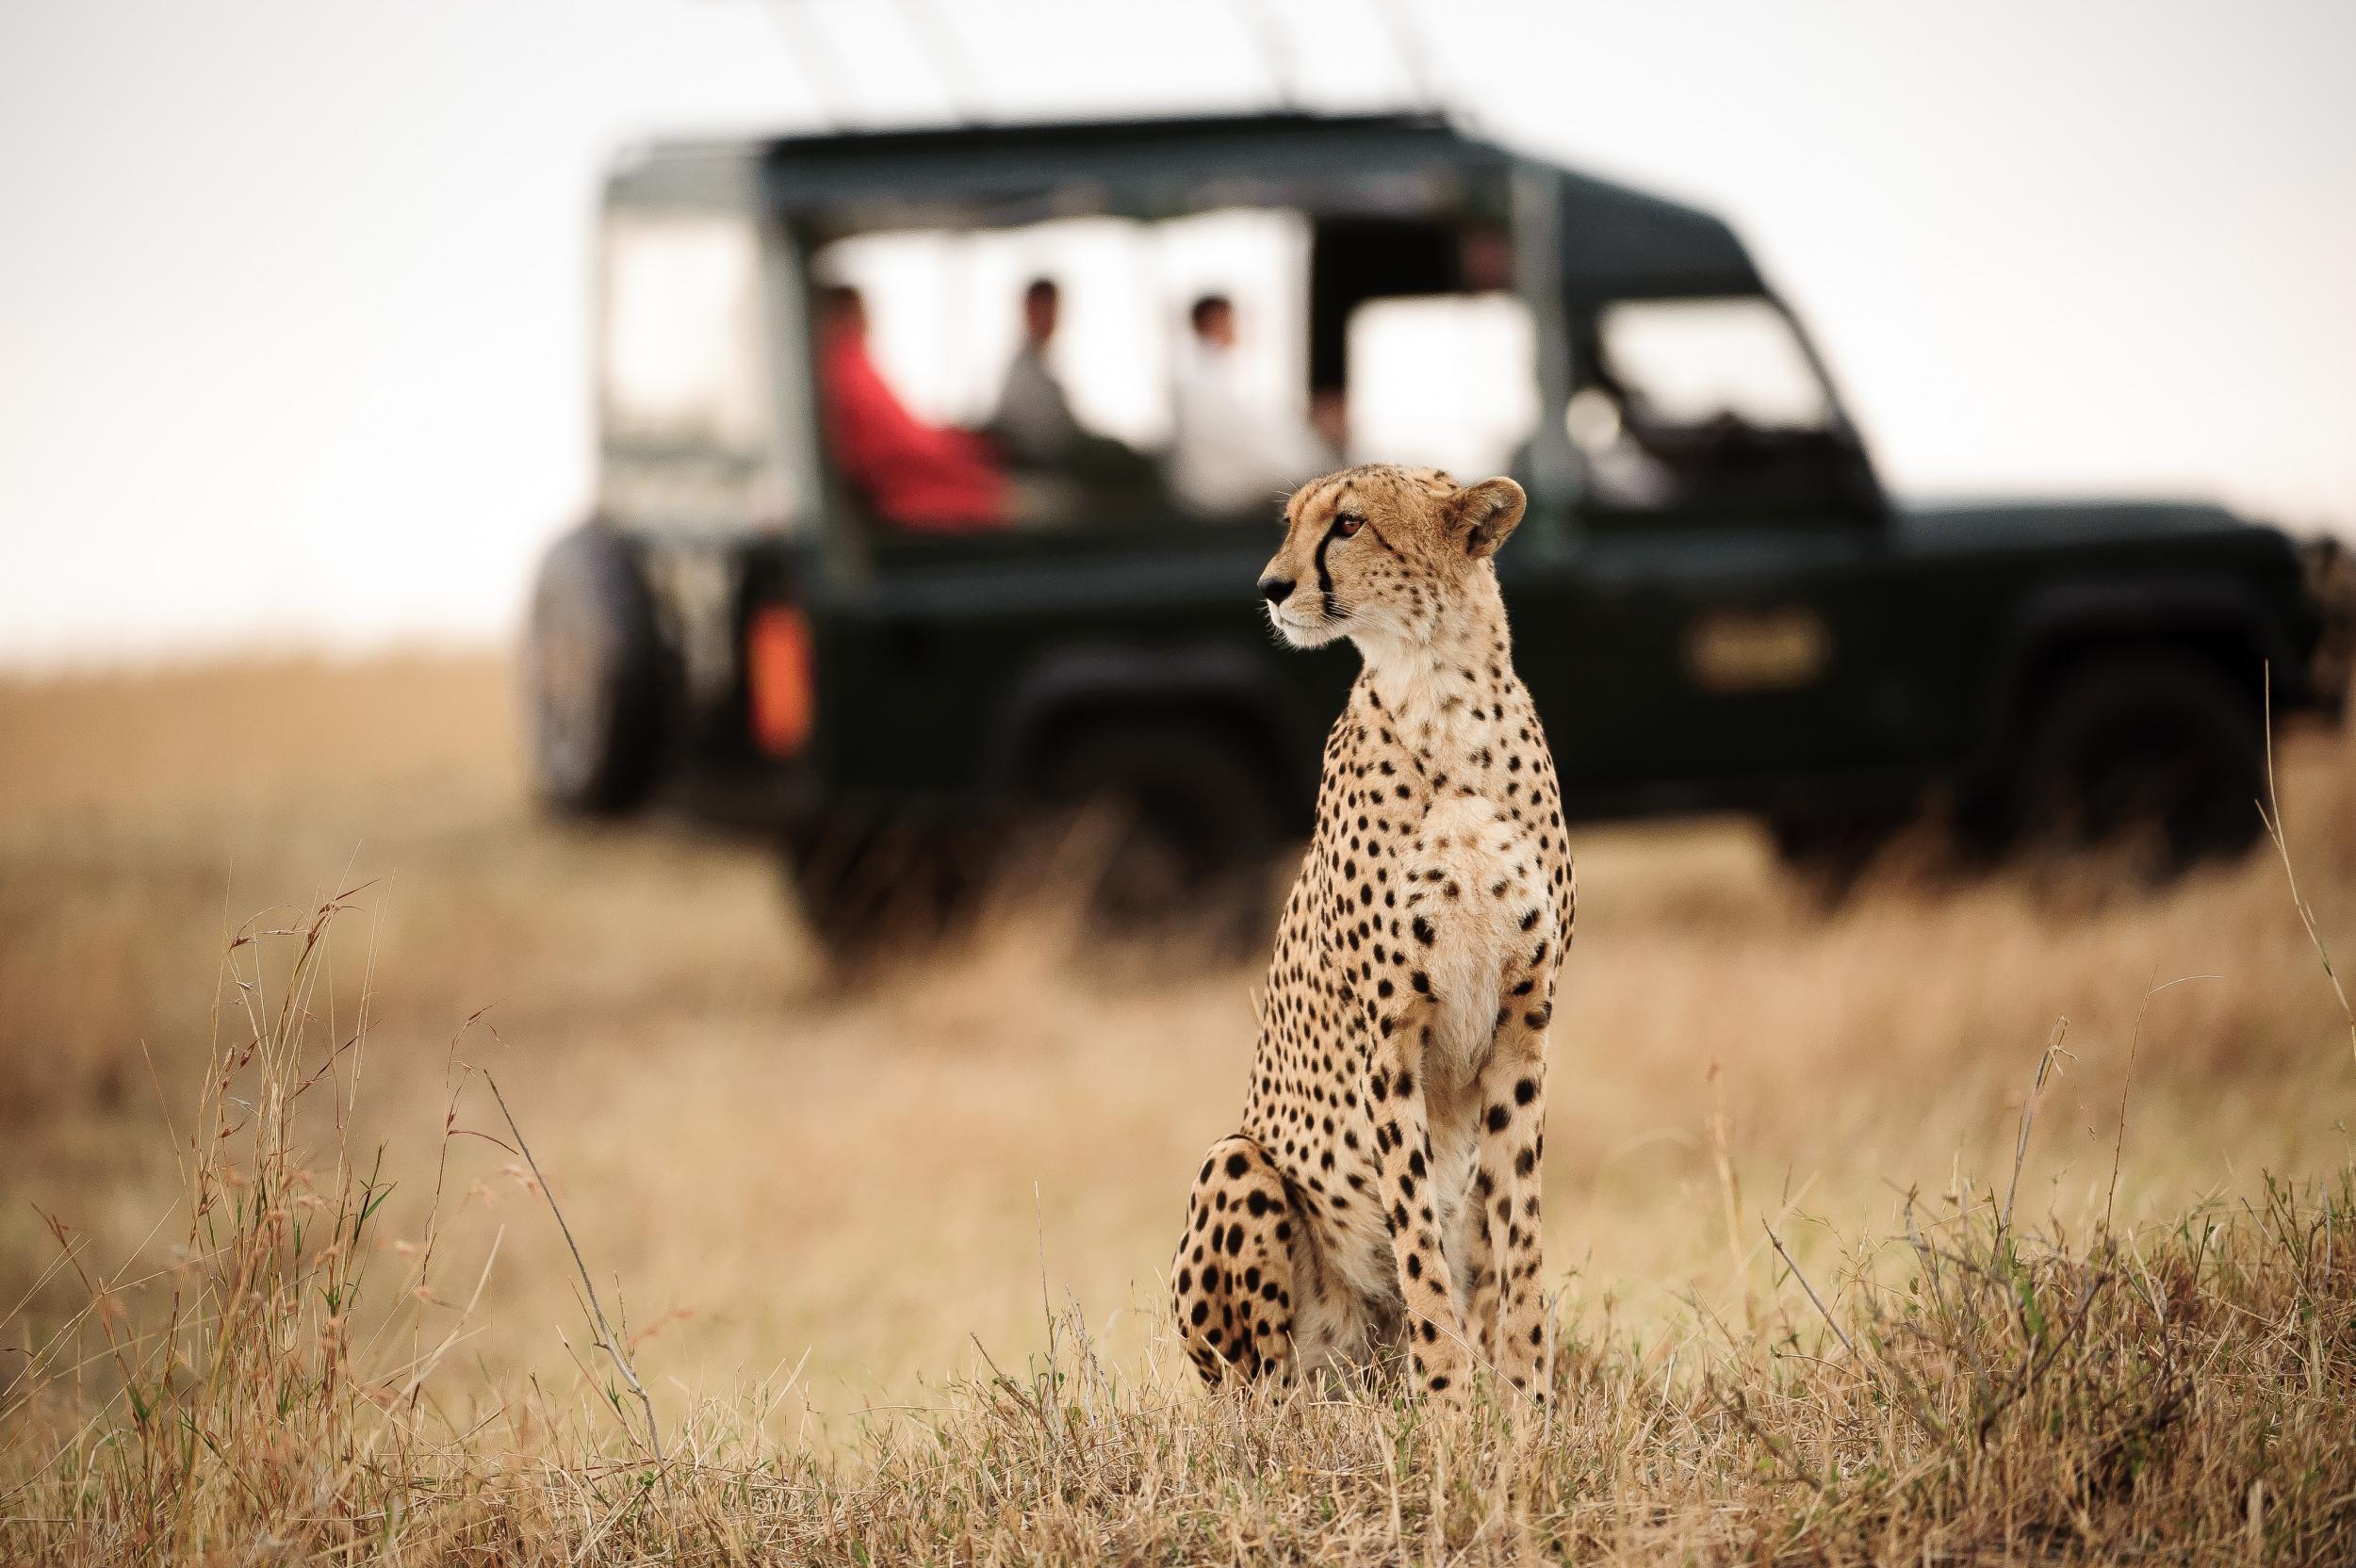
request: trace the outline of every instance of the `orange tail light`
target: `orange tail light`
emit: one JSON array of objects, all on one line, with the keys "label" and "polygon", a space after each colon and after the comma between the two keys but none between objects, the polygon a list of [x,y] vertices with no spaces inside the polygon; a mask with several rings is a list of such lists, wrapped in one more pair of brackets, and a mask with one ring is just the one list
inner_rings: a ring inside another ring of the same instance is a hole
[{"label": "orange tail light", "polygon": [[746,632],[746,670],[750,727],[760,750],[774,757],[797,756],[809,740],[815,716],[810,639],[807,617],[796,608],[771,604],[755,611]]}]

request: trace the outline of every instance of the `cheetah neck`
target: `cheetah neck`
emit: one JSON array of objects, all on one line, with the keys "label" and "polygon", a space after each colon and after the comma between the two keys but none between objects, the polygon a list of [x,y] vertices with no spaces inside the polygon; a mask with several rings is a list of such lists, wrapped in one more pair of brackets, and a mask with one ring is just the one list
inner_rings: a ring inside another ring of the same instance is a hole
[{"label": "cheetah neck", "polygon": [[1493,576],[1484,571],[1473,577],[1461,598],[1450,603],[1429,638],[1368,637],[1358,640],[1364,662],[1362,683],[1402,743],[1416,751],[1425,761],[1446,766],[1491,743],[1499,721],[1497,710],[1514,683],[1505,610]]}]

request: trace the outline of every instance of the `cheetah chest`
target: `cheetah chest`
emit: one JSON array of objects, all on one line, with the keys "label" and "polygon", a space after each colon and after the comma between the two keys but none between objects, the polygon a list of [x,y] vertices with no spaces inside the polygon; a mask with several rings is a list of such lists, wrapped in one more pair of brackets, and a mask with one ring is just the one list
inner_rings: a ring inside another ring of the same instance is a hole
[{"label": "cheetah chest", "polygon": [[[1543,1030],[1568,918],[1568,871],[1550,765],[1522,693],[1499,694],[1452,743],[1429,744],[1434,725],[1399,736],[1399,727],[1361,692],[1329,746],[1317,831],[1280,933],[1248,1130],[1262,1141],[1305,1200],[1327,1257],[1364,1300],[1396,1300],[1401,1288],[1391,1262],[1392,1237],[1403,1216],[1453,1235],[1473,1210],[1480,1140],[1488,1112],[1480,1085],[1508,1025]],[[1415,1054],[1425,1146],[1415,1205],[1382,1188],[1380,1148],[1399,1086],[1373,1083],[1384,1021],[1402,1003],[1428,1002]]]}]

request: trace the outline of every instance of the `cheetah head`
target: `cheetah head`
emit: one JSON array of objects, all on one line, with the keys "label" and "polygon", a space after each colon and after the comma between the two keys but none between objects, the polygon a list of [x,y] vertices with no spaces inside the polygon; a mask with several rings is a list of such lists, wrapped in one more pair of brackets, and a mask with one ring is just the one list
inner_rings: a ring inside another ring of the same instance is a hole
[{"label": "cheetah head", "polygon": [[1339,637],[1425,644],[1451,606],[1483,581],[1494,586],[1492,557],[1523,517],[1527,499],[1519,484],[1504,477],[1462,487],[1437,469],[1375,465],[1350,468],[1303,484],[1286,502],[1286,538],[1258,581],[1271,621],[1285,641],[1298,647],[1322,646]]}]

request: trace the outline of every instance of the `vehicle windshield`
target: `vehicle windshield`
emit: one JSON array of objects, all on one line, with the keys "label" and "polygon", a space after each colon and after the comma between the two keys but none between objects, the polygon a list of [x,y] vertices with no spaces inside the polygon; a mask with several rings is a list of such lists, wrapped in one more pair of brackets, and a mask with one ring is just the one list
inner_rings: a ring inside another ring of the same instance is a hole
[{"label": "vehicle windshield", "polygon": [[1627,301],[1605,303],[1578,324],[1577,380],[1564,416],[1591,512],[1638,514],[1728,508],[1751,512],[1820,505],[1856,491],[1862,456],[1840,422],[1828,389],[1787,314],[1766,298],[1747,297]]}]

